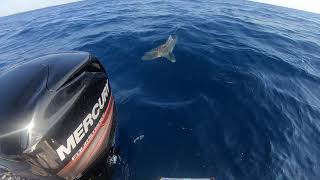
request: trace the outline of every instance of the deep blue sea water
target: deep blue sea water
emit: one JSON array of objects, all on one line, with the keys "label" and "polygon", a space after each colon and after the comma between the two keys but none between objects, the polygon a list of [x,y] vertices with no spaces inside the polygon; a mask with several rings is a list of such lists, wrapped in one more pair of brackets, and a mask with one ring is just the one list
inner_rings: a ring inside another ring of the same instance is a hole
[{"label": "deep blue sea water", "polygon": [[[0,72],[38,56],[48,53],[74,50],[87,51],[92,53],[102,60],[109,74],[118,113],[118,126],[116,143],[120,150],[120,159],[114,171],[113,179],[144,180],[155,180],[162,176],[171,177],[214,177],[218,180],[268,180],[273,179],[286,180],[320,180],[320,15],[246,1],[208,1],[203,0],[187,1],[178,0],[170,1],[151,0],[131,1],[113,0],[107,1],[89,0],[0,18]],[[152,61],[140,61],[145,52],[163,43],[171,33],[179,37],[174,53],[178,62],[172,63],[163,59]],[[140,135],[140,140],[133,142]]]}]

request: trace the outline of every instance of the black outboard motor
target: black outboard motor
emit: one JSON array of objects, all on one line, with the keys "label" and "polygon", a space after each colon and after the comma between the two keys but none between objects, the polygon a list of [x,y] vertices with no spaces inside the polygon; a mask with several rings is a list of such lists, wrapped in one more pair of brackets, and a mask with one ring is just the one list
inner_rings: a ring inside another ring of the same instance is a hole
[{"label": "black outboard motor", "polygon": [[69,52],[71,53],[52,54],[38,58],[32,61],[8,70],[0,75],[0,175],[15,177],[35,179],[55,179],[59,178],[70,179],[79,178],[103,153],[108,151],[114,138],[115,120],[115,106],[106,72],[97,58],[85,52]]}]

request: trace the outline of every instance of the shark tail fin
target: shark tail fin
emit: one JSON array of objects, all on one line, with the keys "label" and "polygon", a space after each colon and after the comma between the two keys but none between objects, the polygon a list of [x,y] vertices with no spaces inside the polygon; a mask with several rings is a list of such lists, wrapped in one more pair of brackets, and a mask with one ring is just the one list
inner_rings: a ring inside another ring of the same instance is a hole
[{"label": "shark tail fin", "polygon": [[152,50],[148,52],[146,52],[142,58],[142,60],[150,60],[160,57],[158,51],[155,49]]},{"label": "shark tail fin", "polygon": [[173,52],[169,52],[171,53],[168,53],[168,55],[164,56],[166,58],[170,61],[174,63],[176,62],[175,56],[174,56]]}]

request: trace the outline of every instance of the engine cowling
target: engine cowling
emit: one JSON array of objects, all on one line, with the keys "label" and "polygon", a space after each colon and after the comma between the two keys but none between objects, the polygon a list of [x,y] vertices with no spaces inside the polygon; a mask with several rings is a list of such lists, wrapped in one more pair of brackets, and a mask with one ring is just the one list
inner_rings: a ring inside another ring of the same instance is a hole
[{"label": "engine cowling", "polygon": [[101,154],[108,150],[114,135],[115,121],[115,106],[107,73],[98,59],[86,52],[67,52],[69,53],[50,54],[33,60],[8,70],[0,75],[0,93],[1,97],[0,106],[0,169],[17,176],[38,179],[59,178],[72,179],[80,177]]}]

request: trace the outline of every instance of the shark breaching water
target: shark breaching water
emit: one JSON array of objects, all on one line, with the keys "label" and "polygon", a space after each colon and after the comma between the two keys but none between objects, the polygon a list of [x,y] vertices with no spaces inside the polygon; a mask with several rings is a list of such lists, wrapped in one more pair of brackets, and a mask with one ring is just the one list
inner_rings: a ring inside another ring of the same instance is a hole
[{"label": "shark breaching water", "polygon": [[165,43],[161,45],[156,48],[155,48],[150,51],[146,52],[142,58],[142,60],[152,60],[161,57],[163,57],[167,59],[172,62],[176,62],[175,56],[174,56],[173,52],[172,52],[176,44],[177,40],[177,36],[171,36],[171,34]]}]

